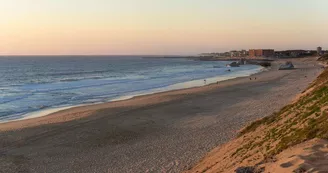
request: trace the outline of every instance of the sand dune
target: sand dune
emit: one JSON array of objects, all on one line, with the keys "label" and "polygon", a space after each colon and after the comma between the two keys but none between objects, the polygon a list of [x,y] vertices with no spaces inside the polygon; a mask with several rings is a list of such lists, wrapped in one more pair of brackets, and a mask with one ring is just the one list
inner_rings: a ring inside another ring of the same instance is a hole
[{"label": "sand dune", "polygon": [[[238,137],[227,143],[214,149],[210,153],[191,169],[185,172],[204,172],[211,173],[213,172],[232,173],[238,170],[237,172],[265,172],[270,173],[281,172],[285,173],[300,172],[327,172],[327,141],[314,138],[320,138],[327,139],[327,85],[327,79],[328,71],[324,70],[317,79],[308,86],[306,90],[297,96],[292,102],[270,116],[255,121],[241,130]],[[301,69],[301,71],[308,71],[308,69]]]},{"label": "sand dune", "polygon": [[308,141],[288,149],[276,156],[276,161],[272,163],[268,163],[264,165],[265,169],[265,173],[286,172],[292,172],[295,170],[313,172],[328,172],[328,141],[323,139],[314,139],[309,141]]}]

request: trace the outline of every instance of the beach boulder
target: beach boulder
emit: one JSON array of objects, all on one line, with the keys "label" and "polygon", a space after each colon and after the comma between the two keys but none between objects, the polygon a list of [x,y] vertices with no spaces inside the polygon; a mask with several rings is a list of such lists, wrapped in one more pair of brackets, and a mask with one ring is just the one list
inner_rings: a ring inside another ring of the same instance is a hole
[{"label": "beach boulder", "polygon": [[256,173],[255,170],[255,168],[253,167],[240,167],[238,168],[236,168],[238,169],[234,171],[237,173]]},{"label": "beach boulder", "polygon": [[228,63],[227,67],[239,67],[239,63],[235,62],[233,62],[229,64]]},{"label": "beach boulder", "polygon": [[294,64],[293,66],[292,62],[288,61],[287,62],[279,67],[279,70],[287,70],[294,69]]}]

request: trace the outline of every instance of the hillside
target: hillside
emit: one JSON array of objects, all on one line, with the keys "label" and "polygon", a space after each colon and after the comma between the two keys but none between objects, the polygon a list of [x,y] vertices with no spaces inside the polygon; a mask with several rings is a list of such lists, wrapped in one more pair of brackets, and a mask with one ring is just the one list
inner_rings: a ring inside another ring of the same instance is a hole
[{"label": "hillside", "polygon": [[286,106],[279,111],[270,116],[254,122],[239,132],[239,136],[234,140],[222,146],[215,149],[210,153],[198,164],[186,172],[234,172],[238,169],[240,173],[246,170],[250,172],[306,172],[311,170],[313,172],[328,171],[326,164],[328,161],[325,156],[328,152],[328,82],[328,71],[326,68],[322,73],[296,101]]}]

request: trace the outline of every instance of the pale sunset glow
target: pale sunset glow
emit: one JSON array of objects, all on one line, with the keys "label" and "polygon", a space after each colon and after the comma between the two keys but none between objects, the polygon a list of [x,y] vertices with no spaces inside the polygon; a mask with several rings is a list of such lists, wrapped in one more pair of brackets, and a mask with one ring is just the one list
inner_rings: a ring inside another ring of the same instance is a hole
[{"label": "pale sunset glow", "polygon": [[124,55],[131,54],[197,54],[202,52],[225,51],[232,49],[263,48],[286,49],[300,48],[305,49],[313,49],[318,46],[328,47],[328,34],[324,33],[328,30],[328,0],[267,0],[263,1],[255,0],[209,0],[203,1],[195,0],[69,0],[0,0],[0,55],[52,55],[75,54],[120,54]]}]

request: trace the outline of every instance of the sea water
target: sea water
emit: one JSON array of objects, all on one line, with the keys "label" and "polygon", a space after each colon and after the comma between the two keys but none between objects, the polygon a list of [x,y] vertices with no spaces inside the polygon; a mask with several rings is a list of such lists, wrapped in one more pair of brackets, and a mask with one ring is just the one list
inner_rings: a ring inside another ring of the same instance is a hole
[{"label": "sea water", "polygon": [[[48,113],[52,110],[59,110],[63,108],[79,105],[106,102],[117,100],[127,99],[134,96],[160,92],[177,89],[194,87],[242,76],[247,76],[258,72],[262,69],[260,66],[248,65],[233,68],[225,67],[230,62],[216,61],[199,61],[181,58],[148,58],[137,56],[20,56],[11,56],[9,57],[0,57],[0,122],[4,122],[31,117],[35,117],[32,112],[42,111]],[[231,69],[230,73],[227,69]]]}]

